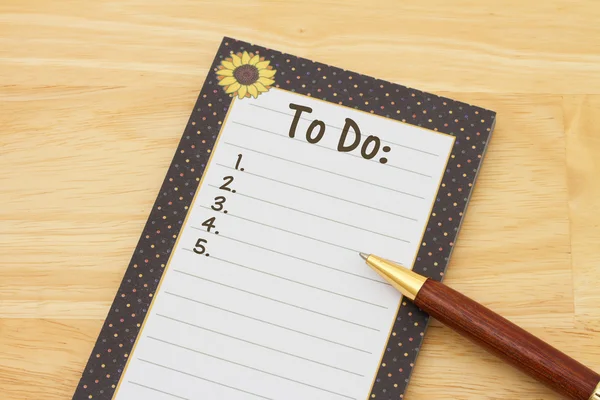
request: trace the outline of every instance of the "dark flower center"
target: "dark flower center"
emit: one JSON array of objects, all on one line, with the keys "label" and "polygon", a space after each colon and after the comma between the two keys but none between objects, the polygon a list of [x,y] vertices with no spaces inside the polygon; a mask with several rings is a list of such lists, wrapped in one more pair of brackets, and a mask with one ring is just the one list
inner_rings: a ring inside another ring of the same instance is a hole
[{"label": "dark flower center", "polygon": [[255,83],[259,78],[259,71],[254,65],[245,64],[240,66],[234,70],[233,75],[238,82],[243,85],[250,85]]}]

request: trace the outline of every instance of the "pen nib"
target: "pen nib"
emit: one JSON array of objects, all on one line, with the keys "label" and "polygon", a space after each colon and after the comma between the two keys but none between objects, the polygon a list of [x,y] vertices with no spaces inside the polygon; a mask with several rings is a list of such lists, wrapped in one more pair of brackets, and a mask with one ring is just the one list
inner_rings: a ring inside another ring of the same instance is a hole
[{"label": "pen nib", "polygon": [[369,256],[370,255],[360,252],[359,254],[361,257],[362,258],[365,260],[367,260],[367,259]]}]

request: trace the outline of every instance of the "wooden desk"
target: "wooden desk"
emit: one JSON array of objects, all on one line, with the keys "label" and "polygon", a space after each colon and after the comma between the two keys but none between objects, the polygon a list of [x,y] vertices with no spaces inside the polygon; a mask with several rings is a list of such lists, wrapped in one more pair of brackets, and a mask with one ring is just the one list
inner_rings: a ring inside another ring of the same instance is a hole
[{"label": "wooden desk", "polygon": [[[156,195],[220,39],[224,34],[497,110],[497,127],[447,275],[447,283],[513,320],[598,371],[600,366],[600,3],[592,0],[500,1],[280,1],[110,0],[98,1],[3,0],[0,6],[0,325],[0,387],[2,399],[70,399]],[[555,395],[434,322],[429,329],[406,399],[557,399]]]}]

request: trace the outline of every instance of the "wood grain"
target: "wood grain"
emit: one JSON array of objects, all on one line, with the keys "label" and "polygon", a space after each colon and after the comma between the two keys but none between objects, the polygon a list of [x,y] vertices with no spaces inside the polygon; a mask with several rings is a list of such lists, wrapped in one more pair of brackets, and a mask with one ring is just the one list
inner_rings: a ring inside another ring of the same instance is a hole
[{"label": "wood grain", "polygon": [[600,381],[600,375],[552,346],[485,307],[442,283],[428,279],[417,294],[415,304],[431,316],[495,355],[566,397],[575,400],[589,400]]},{"label": "wood grain", "polygon": [[[534,2],[511,0],[423,0],[418,2],[337,0],[238,1],[154,0],[3,0],[0,4],[0,288],[0,397],[9,400],[70,398],[144,224],[220,39],[227,35],[487,107],[498,112],[497,127],[447,273],[446,282],[596,370],[600,370],[600,179],[600,39],[600,3],[592,0],[550,0]],[[557,395],[436,322],[431,323],[405,398],[410,400],[445,398],[464,400],[559,399]]]}]

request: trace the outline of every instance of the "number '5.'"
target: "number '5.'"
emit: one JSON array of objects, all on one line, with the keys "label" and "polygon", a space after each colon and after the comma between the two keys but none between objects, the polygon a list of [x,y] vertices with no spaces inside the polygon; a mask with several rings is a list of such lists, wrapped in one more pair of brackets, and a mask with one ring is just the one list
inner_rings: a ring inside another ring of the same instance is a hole
[{"label": "number '5.'", "polygon": [[207,240],[200,238],[198,238],[194,248],[193,251],[198,254],[203,254],[206,252],[206,248],[203,243],[207,243]]}]

